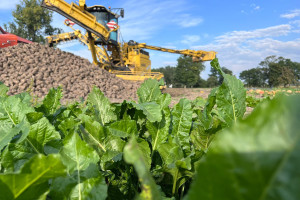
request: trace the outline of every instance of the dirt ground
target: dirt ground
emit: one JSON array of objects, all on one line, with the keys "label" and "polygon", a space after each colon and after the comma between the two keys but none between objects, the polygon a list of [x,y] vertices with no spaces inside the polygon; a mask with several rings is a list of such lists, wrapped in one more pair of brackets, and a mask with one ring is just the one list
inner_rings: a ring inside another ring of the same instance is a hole
[{"label": "dirt ground", "polygon": [[[212,88],[168,88],[164,89],[163,93],[168,93],[171,95],[172,99],[170,106],[172,107],[177,103],[178,103],[181,98],[186,98],[190,100],[193,100],[197,98],[197,97],[201,97],[205,99],[207,99],[210,93],[211,89]],[[247,116],[248,115],[252,112],[253,108],[247,106],[245,115]]]},{"label": "dirt ground", "polygon": [[162,92],[165,93],[169,93],[171,96],[172,97],[171,106],[172,107],[177,103],[178,103],[181,98],[186,98],[190,100],[193,100],[197,98],[197,97],[201,97],[205,99],[208,98],[209,93],[210,95],[211,88],[167,88]]}]

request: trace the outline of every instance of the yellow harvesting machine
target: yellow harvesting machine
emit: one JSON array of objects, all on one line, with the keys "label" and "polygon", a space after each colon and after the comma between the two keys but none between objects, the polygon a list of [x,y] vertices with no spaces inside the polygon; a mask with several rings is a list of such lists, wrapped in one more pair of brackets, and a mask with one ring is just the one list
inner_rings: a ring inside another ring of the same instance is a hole
[{"label": "yellow harvesting machine", "polygon": [[[43,0],[42,7],[44,7],[59,13],[67,18],[65,24],[73,29],[73,32],[50,36],[46,37],[46,42],[49,46],[64,41],[68,41],[76,39],[87,45],[92,55],[93,63],[123,79],[134,81],[142,81],[149,78],[160,80],[163,78],[163,74],[156,72],[151,72],[151,63],[149,53],[143,49],[148,49],[191,56],[195,62],[209,61],[216,57],[216,52],[213,51],[179,50],[170,49],[161,47],[151,46],[144,43],[138,43],[131,40],[128,42],[120,42],[119,37],[120,28],[118,24],[118,17],[124,17],[124,9],[120,8],[114,9],[107,9],[106,7],[98,5],[87,7],[84,0],[79,0],[79,5],[73,3],[69,4],[63,0]],[[82,34],[80,30],[76,30],[71,27],[76,24],[86,30],[86,34]],[[116,10],[118,12],[113,12],[112,10]]]}]

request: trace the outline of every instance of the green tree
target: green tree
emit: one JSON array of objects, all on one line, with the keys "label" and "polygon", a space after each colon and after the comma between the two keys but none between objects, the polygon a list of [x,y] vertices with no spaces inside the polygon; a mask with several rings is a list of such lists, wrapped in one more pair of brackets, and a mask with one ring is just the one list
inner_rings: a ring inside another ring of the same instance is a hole
[{"label": "green tree", "polygon": [[164,74],[164,79],[167,85],[174,84],[175,84],[174,77],[175,79],[175,75],[176,67],[168,66],[164,67],[161,67],[156,69],[152,69],[153,72],[160,72]]},{"label": "green tree", "polygon": [[[217,87],[215,86],[221,85],[224,79],[222,75],[214,68],[212,67],[210,71],[209,78],[207,79],[208,83],[207,83],[209,87]],[[224,73],[232,75],[233,74],[232,71],[225,67],[222,67],[222,70]]]},{"label": "green tree", "polygon": [[294,62],[289,59],[288,59],[281,57],[277,57],[273,55],[266,58],[259,65],[265,68],[265,72],[267,77],[268,85],[271,87],[282,85],[286,86],[293,84],[299,85],[300,73],[300,63]]},{"label": "green tree", "polygon": [[284,66],[282,67],[281,68],[281,75],[278,79],[279,83],[285,87],[289,86],[291,84],[295,84],[296,82],[296,78],[294,74],[292,69],[290,67]]},{"label": "green tree", "polygon": [[216,76],[209,76],[209,78],[207,80],[207,86],[211,88],[211,87],[215,87],[218,86],[218,80]]},{"label": "green tree", "polygon": [[201,88],[207,88],[207,86],[208,88],[207,81],[200,77],[199,81],[195,84],[197,85],[194,85],[194,87]]},{"label": "green tree", "polygon": [[260,68],[253,68],[251,69],[242,71],[239,76],[241,80],[243,80],[247,87],[262,87],[264,84],[263,74],[263,70]]},{"label": "green tree", "polygon": [[199,82],[200,78],[200,72],[204,70],[204,65],[200,62],[193,62],[191,57],[187,56],[180,56],[177,60],[178,63],[175,72],[175,86],[183,87],[184,86],[189,87],[193,87]]},{"label": "green tree", "polygon": [[[233,72],[227,68],[226,67],[222,67],[223,72],[230,75],[233,75]],[[218,72],[218,82],[220,86],[223,82],[224,78],[221,74],[220,74]]]},{"label": "green tree", "polygon": [[52,19],[52,11],[45,9],[40,6],[42,0],[21,0],[19,4],[16,5],[16,9],[12,12],[13,18],[14,16],[14,21],[4,25],[4,27],[7,31],[11,33],[35,42],[44,43],[44,36],[49,35],[57,34],[61,32],[61,29],[52,27],[51,25]]}]

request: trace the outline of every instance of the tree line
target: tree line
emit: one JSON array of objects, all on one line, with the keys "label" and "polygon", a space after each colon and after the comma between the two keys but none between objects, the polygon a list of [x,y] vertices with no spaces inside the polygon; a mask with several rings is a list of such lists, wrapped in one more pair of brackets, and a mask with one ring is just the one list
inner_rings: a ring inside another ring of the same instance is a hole
[{"label": "tree line", "polygon": [[268,56],[264,60],[260,62],[258,67],[247,70],[242,71],[239,76],[240,79],[244,81],[245,85],[249,87],[273,87],[282,86],[287,87],[292,85],[299,86],[300,74],[300,63],[294,62],[289,59],[284,58],[273,55],[274,56]]},{"label": "tree line", "polygon": [[[209,77],[206,81],[200,77],[200,73],[206,68],[201,62],[193,62],[191,57],[187,56],[180,56],[177,60],[177,66],[169,66],[152,69],[152,71],[156,72],[160,72],[164,74],[164,78],[167,85],[178,88],[183,87],[187,87],[191,88],[196,87],[200,87],[204,88],[209,87],[215,87],[219,85],[223,82],[223,78],[219,72],[212,67],[210,71]],[[222,70],[226,73],[232,75],[232,71],[226,68],[227,67],[222,67]]]},{"label": "tree line", "polygon": [[[291,61],[292,60],[281,57],[279,57],[272,55],[274,56],[267,56],[264,60],[260,62],[258,67],[242,71],[238,77],[244,82],[245,86],[250,87],[273,87],[282,86],[286,87],[291,86],[299,86],[300,81],[300,63]],[[166,85],[174,87],[215,87],[222,84],[223,78],[215,68],[211,68],[209,76],[207,80],[205,80],[200,77],[200,73],[204,70],[205,66],[201,63],[196,63],[192,62],[192,58],[188,57],[180,56],[177,60],[177,66],[171,66],[161,67],[156,69],[152,69],[152,71],[160,72],[164,74]],[[232,75],[232,71],[226,67],[222,67],[222,70],[227,74]]]}]

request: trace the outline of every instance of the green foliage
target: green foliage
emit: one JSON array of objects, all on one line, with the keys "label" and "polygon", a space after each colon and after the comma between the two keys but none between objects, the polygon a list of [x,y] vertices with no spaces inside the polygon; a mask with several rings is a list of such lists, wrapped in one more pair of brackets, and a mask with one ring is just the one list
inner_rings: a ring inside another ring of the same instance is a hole
[{"label": "green foliage", "polygon": [[200,79],[200,72],[204,70],[204,66],[202,63],[198,62],[193,62],[191,57],[187,56],[186,57],[182,56],[180,56],[177,61],[178,62],[175,73],[175,78],[174,76],[177,85],[183,87],[181,86],[191,87],[195,85]]},{"label": "green foliage", "polygon": [[156,101],[158,97],[159,97],[161,92],[159,88],[159,84],[156,80],[152,79],[147,79],[141,86],[138,90],[137,93],[139,97],[139,103],[143,103],[147,102]]},{"label": "green foliage", "polygon": [[155,69],[151,70],[155,72],[160,72],[164,74],[164,78],[167,85],[172,85],[172,87],[195,87],[204,86],[203,83],[204,79],[201,79],[200,74],[204,69],[205,66],[202,63],[198,62],[194,62],[192,61],[192,57],[188,56],[182,56],[178,58],[177,62],[177,66],[175,67],[168,66]]},{"label": "green foliage", "polygon": [[[208,87],[214,87],[218,86],[222,84],[224,79],[222,74],[214,67],[211,67],[211,71],[210,69],[211,74],[209,74],[209,78],[207,79],[207,83]],[[226,74],[232,75],[233,72],[225,67],[221,67],[222,71]]]},{"label": "green foliage", "polygon": [[259,67],[250,69],[249,70],[245,70],[240,73],[240,79],[242,79],[248,87],[264,87],[267,85],[270,87],[274,87],[282,85],[282,86],[286,87],[290,85],[299,85],[300,77],[300,63],[294,62],[288,59],[281,57],[271,56],[267,56],[264,61],[260,62]]},{"label": "green foliage", "polygon": [[256,98],[252,96],[247,96],[246,99],[246,106],[248,107],[255,108],[261,101],[261,99]]},{"label": "green foliage", "polygon": [[222,134],[217,135],[206,158],[202,160],[198,168],[197,180],[192,186],[187,199],[212,199],[216,200],[221,199],[263,199],[300,199],[300,194],[299,187],[300,181],[297,177],[299,177],[300,157],[299,158],[300,142],[300,131],[299,118],[300,108],[298,103],[300,100],[299,96],[294,96],[289,98],[282,96],[271,101],[266,101],[255,109],[253,113],[245,120],[238,123],[229,129],[222,132]]},{"label": "green foliage", "polygon": [[7,93],[9,89],[7,86],[5,86],[1,81],[0,83],[0,98],[7,95]]},{"label": "green foliage", "polygon": [[14,18],[14,22],[10,22],[4,25],[4,29],[11,33],[27,39],[34,42],[44,43],[44,36],[57,34],[61,32],[61,29],[52,27],[51,25],[52,19],[52,11],[42,8],[40,5],[42,1],[40,0],[21,0],[19,4],[16,5],[16,9],[12,13]]},{"label": "green foliage", "polygon": [[164,74],[164,79],[167,85],[170,85],[175,83],[175,79],[176,67],[168,66],[164,67],[162,67],[154,69],[150,69],[154,72],[160,72]]},{"label": "green foliage", "polygon": [[62,163],[58,155],[51,155],[47,156],[40,155],[36,155],[25,164],[20,171],[21,172],[13,173],[0,174],[0,187],[1,191],[6,191],[0,194],[1,199],[36,199],[40,198],[49,192],[48,181],[56,177],[64,176],[66,173],[65,167]]},{"label": "green foliage", "polygon": [[146,142],[141,145],[138,144],[136,140],[132,138],[125,147],[124,150],[124,158],[126,162],[133,165],[139,177],[140,181],[142,185],[142,191],[139,198],[140,199],[150,200],[155,199],[162,199],[157,187],[148,169],[147,160],[149,158],[150,154],[150,149],[148,150],[148,154],[145,154],[145,152],[141,146],[144,146],[144,148],[149,148],[148,144]]},{"label": "green foliage", "polygon": [[240,78],[240,79],[244,81],[247,87],[260,87],[264,86],[265,80],[263,79],[264,75],[264,68],[252,68],[254,69],[245,70],[241,72],[239,76]]},{"label": "green foliage", "polygon": [[104,95],[100,90],[99,88],[94,87],[93,90],[88,96],[87,100],[90,106],[90,108],[95,114],[97,121],[98,121],[103,125],[110,122],[114,120],[116,120],[116,116],[114,112],[114,107]]},{"label": "green foliage", "polygon": [[[257,107],[253,114],[243,121],[246,102],[246,93],[241,82],[233,76],[224,73],[216,58],[210,65],[225,78],[220,86],[212,90],[207,100],[199,98],[193,101],[182,99],[173,108],[169,107],[171,100],[170,94],[162,94],[159,89],[159,83],[154,80],[146,80],[138,90],[139,102],[125,101],[120,104],[111,104],[98,88],[94,88],[84,103],[75,103],[67,105],[60,105],[62,94],[61,88],[51,89],[40,105],[32,106],[30,96],[26,94],[7,96],[5,86],[0,98],[0,191],[0,199],[167,199],[182,199],[193,187],[188,198],[194,198],[195,191],[199,191],[205,200],[209,196],[233,199],[237,199],[242,195],[248,197],[250,193],[260,194],[261,188],[267,188],[271,193],[276,190],[277,181],[285,194],[291,196],[298,195],[293,187],[288,186],[290,182],[294,186],[299,185],[298,180],[291,181],[291,174],[297,176],[298,155],[299,137],[296,132],[300,127],[293,127],[299,117],[298,107],[290,114],[291,108],[283,105],[292,105],[300,99],[289,100],[282,97],[274,101],[267,100]],[[275,177],[273,185],[269,185],[271,176]],[[197,182],[191,185],[197,173]],[[276,166],[280,174],[274,173]],[[271,122],[277,122],[276,126],[272,126]],[[292,158],[295,165],[290,164]],[[222,192],[232,191],[223,195]],[[197,184],[202,184],[199,190]],[[279,167],[281,161],[283,169]],[[238,175],[240,179],[234,179]]]}]

